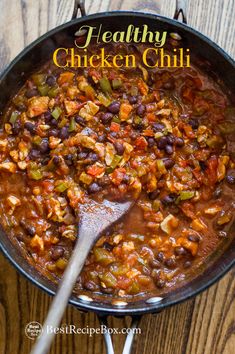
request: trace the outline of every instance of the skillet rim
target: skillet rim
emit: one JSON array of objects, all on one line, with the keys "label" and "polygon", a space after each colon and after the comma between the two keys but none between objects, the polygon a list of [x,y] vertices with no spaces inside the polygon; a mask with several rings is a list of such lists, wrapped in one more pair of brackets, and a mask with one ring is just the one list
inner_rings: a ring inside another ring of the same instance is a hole
[{"label": "skillet rim", "polygon": [[[134,11],[109,11],[96,14],[93,14],[71,20],[50,30],[35,40],[23,49],[6,67],[0,74],[0,84],[5,77],[19,60],[23,59],[26,54],[33,50],[35,46],[39,44],[44,40],[49,38],[58,32],[76,24],[80,24],[89,20],[104,19],[108,17],[138,17],[160,21],[168,24],[173,25],[177,28],[195,35],[212,47],[235,69],[235,62],[229,54],[208,37],[188,25],[167,17],[156,14]],[[92,311],[101,314],[121,316],[132,315],[140,315],[150,313],[158,312],[166,308],[186,301],[197,295],[211,286],[225,275],[235,264],[235,259],[233,259],[217,273],[217,274],[204,284],[204,283],[195,290],[190,292],[179,299],[166,302],[164,300],[153,305],[147,304],[143,301],[143,305],[137,308],[135,307],[140,301],[130,303],[125,307],[117,307],[111,304],[106,304],[98,301],[86,302],[74,297],[70,298],[69,304],[76,306],[79,310],[86,311]],[[7,259],[12,263],[19,273],[20,273],[38,287],[46,292],[50,295],[55,295],[55,292],[35,279],[19,265],[15,259],[10,255],[6,247],[2,243],[0,238],[0,248]]]}]

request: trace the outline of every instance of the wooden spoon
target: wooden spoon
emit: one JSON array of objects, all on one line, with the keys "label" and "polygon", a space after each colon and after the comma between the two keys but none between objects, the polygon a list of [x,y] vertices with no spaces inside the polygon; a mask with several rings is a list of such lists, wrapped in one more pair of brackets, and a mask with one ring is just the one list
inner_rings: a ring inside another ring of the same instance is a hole
[{"label": "wooden spoon", "polygon": [[134,203],[134,201],[126,201],[122,203],[112,202],[105,200],[100,204],[90,199],[89,203],[86,203],[80,206],[79,225],[79,236],[68,264],[56,295],[54,298],[49,310],[47,317],[44,323],[42,333],[31,350],[31,354],[47,354],[54,336],[53,331],[47,331],[48,328],[52,328],[59,327],[64,311],[66,307],[74,286],[90,251],[93,245],[106,229],[110,227],[128,212]]}]

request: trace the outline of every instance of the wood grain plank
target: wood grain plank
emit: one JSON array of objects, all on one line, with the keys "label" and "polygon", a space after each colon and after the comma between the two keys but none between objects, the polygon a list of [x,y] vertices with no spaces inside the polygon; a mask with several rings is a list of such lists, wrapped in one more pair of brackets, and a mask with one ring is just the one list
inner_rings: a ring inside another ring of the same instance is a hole
[{"label": "wood grain plank", "polygon": [[[197,297],[184,303],[166,310],[158,315],[146,315],[141,321],[142,334],[137,336],[134,344],[133,353],[156,354],[234,354],[235,340],[235,289],[234,270],[231,270],[222,280],[205,292]],[[0,354],[28,354],[33,342],[24,335],[24,328],[29,321],[37,321],[42,323],[51,302],[51,298],[31,284],[24,278],[18,274],[2,255],[0,255]],[[73,6],[73,0],[2,0],[0,15],[0,69],[4,68],[25,46],[48,30],[70,19]],[[234,41],[235,33],[234,19],[235,11],[235,1],[231,0],[189,0],[187,8],[188,18],[188,23],[211,38],[224,48],[231,56],[235,58],[235,45]],[[88,13],[95,13],[109,10],[125,10],[134,9],[138,11],[155,12],[161,8],[161,13],[169,17],[173,17],[175,0],[171,0],[159,2],[152,0],[143,1],[139,0],[86,0],[86,8]],[[106,352],[101,334],[90,337],[86,335],[65,335],[59,334],[56,339],[49,353],[54,354],[101,354]],[[74,324],[79,327],[100,327],[97,318],[93,313],[82,313],[69,305],[61,323],[68,324]],[[129,324],[129,319],[108,318],[111,326],[121,328]],[[116,353],[121,353],[125,335],[115,335],[113,339]]]}]

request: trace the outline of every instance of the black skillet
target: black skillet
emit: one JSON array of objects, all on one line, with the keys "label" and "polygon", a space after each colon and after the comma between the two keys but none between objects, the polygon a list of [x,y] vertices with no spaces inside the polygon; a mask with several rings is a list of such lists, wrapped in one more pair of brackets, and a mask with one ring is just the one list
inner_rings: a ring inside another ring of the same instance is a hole
[{"label": "black skillet", "polygon": [[[234,99],[235,85],[234,75],[235,71],[235,64],[232,58],[212,41],[199,32],[186,25],[185,8],[185,1],[177,1],[177,6],[175,14],[175,20],[152,14],[141,13],[132,11],[121,11],[108,12],[86,16],[84,6],[84,2],[75,0],[74,11],[72,20],[46,33],[23,50],[0,75],[0,110],[3,110],[7,102],[24,83],[28,76],[49,59],[50,59],[54,50],[59,47],[68,47],[74,40],[74,35],[83,23],[95,26],[102,24],[108,29],[112,31],[124,30],[130,23],[136,25],[147,24],[150,29],[172,33],[176,33],[181,40],[182,46],[188,48],[199,57],[202,64],[201,68],[225,87],[232,100]],[[69,302],[80,310],[85,311],[93,311],[99,315],[102,324],[106,324],[108,315],[123,316],[132,316],[132,328],[137,327],[137,321],[143,314],[159,312],[165,308],[179,303],[196,295],[210,286],[224,275],[235,264],[235,226],[230,229],[230,236],[223,246],[210,257],[197,274],[180,287],[168,294],[159,296],[149,295],[127,301],[112,301],[108,295],[98,295],[86,292],[79,296],[72,296]],[[55,293],[56,285],[43,276],[31,265],[25,260],[20,251],[11,241],[4,232],[0,229],[0,248],[15,267],[33,283],[51,295]],[[133,337],[133,330],[127,336],[125,347],[123,353],[130,353]],[[110,334],[104,334],[108,354],[114,353]],[[80,9],[82,17],[76,18],[78,9]],[[176,20],[182,15],[183,23]]]}]

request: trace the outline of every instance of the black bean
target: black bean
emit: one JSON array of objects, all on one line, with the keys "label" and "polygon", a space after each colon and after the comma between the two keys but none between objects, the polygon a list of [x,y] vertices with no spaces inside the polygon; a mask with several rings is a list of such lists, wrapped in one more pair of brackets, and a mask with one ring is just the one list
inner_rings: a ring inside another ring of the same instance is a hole
[{"label": "black bean", "polygon": [[31,236],[34,236],[36,232],[35,227],[31,225],[28,224],[25,219],[21,219],[20,222],[20,224],[26,232],[28,234]]},{"label": "black bean", "polygon": [[164,150],[167,145],[168,141],[166,136],[164,136],[162,137],[159,139],[158,138],[157,144],[158,148],[162,150],[163,148]]},{"label": "black bean", "polygon": [[104,248],[109,251],[112,251],[114,247],[114,245],[109,244],[111,243],[105,242],[104,241],[103,246]]},{"label": "black bean", "polygon": [[96,284],[92,281],[86,281],[83,285],[86,290],[93,291],[97,289],[97,288]]},{"label": "black bean", "polygon": [[163,262],[165,258],[164,253],[163,252],[159,252],[156,254],[156,258],[159,262]]},{"label": "black bean", "polygon": [[222,194],[222,189],[219,185],[219,187],[217,187],[213,193],[213,197],[216,198],[220,198]]},{"label": "black bean", "polygon": [[134,131],[131,131],[130,136],[131,139],[134,140],[138,137],[138,133]]},{"label": "black bean", "polygon": [[165,260],[164,264],[169,268],[175,268],[176,266],[176,262],[174,258],[169,258]]},{"label": "black bean", "polygon": [[197,119],[196,118],[194,119],[190,119],[188,122],[188,123],[194,130],[198,129],[199,125],[199,123]]},{"label": "black bean", "polygon": [[79,161],[80,160],[85,160],[87,157],[88,153],[84,152],[80,152],[77,157]]},{"label": "black bean", "polygon": [[195,234],[191,234],[189,235],[188,236],[188,240],[194,242],[199,242],[200,240],[200,239],[199,235]]},{"label": "black bean", "polygon": [[138,99],[138,97],[136,96],[129,96],[128,101],[129,99],[130,104],[134,104],[137,103]]},{"label": "black bean", "polygon": [[150,148],[153,147],[156,143],[155,139],[150,137],[149,139],[148,137],[148,145]]},{"label": "black bean", "polygon": [[24,124],[24,128],[28,130],[31,134],[35,134],[36,132],[36,128],[35,124],[32,124],[34,123],[27,121],[29,122],[27,122]]},{"label": "black bean", "polygon": [[178,246],[176,247],[175,247],[174,251],[175,255],[179,256],[187,254],[187,252],[184,247]]},{"label": "black bean", "polygon": [[56,81],[55,77],[53,76],[48,76],[46,82],[49,86],[51,86],[55,85]]},{"label": "black bean", "polygon": [[63,140],[67,139],[69,136],[69,132],[68,127],[62,127],[59,134],[59,137]]},{"label": "black bean", "polygon": [[207,166],[205,162],[203,161],[199,161],[199,165],[200,165],[202,171],[205,171],[207,168]]},{"label": "black bean", "polygon": [[95,152],[90,152],[87,157],[88,161],[89,159],[91,163],[92,161],[92,163],[98,161],[99,159],[99,158],[98,154],[94,153]]},{"label": "black bean", "polygon": [[184,146],[184,139],[183,139],[179,137],[175,137],[175,144],[177,147],[181,147]]},{"label": "black bean", "polygon": [[78,115],[78,116],[75,117],[76,124],[77,123],[81,125],[81,126],[85,126],[86,124],[86,122],[84,118]]},{"label": "black bean", "polygon": [[154,123],[152,126],[152,127],[155,132],[162,131],[165,127],[165,125],[161,123]]},{"label": "black bean", "polygon": [[166,145],[165,150],[166,153],[170,155],[173,154],[173,147],[170,145]]},{"label": "black bean", "polygon": [[21,126],[19,122],[15,122],[12,128],[12,132],[14,136],[15,135],[19,134]]},{"label": "black bean", "polygon": [[103,187],[109,185],[111,182],[109,177],[108,176],[104,176],[100,178],[99,179],[99,185]]},{"label": "black bean", "polygon": [[30,225],[26,225],[25,227],[25,231],[31,236],[33,237],[35,235],[36,231],[34,226]]},{"label": "black bean", "polygon": [[136,111],[138,116],[140,116],[140,117],[144,115],[146,109],[144,105],[142,104],[141,104],[137,107],[137,111]]},{"label": "black bean", "polygon": [[227,183],[231,184],[231,185],[235,184],[235,176],[231,175],[227,175],[226,178]]},{"label": "black bean", "polygon": [[48,131],[49,136],[52,136],[57,137],[59,134],[59,130],[55,128],[51,129]]},{"label": "black bean", "polygon": [[150,76],[147,81],[147,84],[150,88],[154,83],[154,81]]},{"label": "black bean", "polygon": [[129,175],[125,174],[122,180],[122,183],[129,184],[131,177]]},{"label": "black bean", "polygon": [[186,261],[183,266],[185,267],[183,268],[190,268],[192,266],[192,262],[190,261]]},{"label": "black bean", "polygon": [[57,260],[63,256],[65,251],[63,247],[61,246],[56,246],[52,248],[50,252],[50,256],[52,260],[56,261]]},{"label": "black bean", "polygon": [[47,165],[50,160],[50,156],[47,156],[43,158],[41,163],[42,163],[43,166]]},{"label": "black bean", "polygon": [[38,95],[38,90],[35,88],[31,88],[33,89],[29,89],[25,92],[25,96],[28,98],[31,98]]},{"label": "black bean", "polygon": [[158,279],[157,281],[156,279],[156,286],[161,289],[165,286],[166,282],[163,280],[162,279]]},{"label": "black bean", "polygon": [[123,154],[125,150],[125,149],[122,143],[118,141],[115,141],[114,144],[115,149],[116,149],[118,155],[123,155]]},{"label": "black bean", "polygon": [[143,266],[142,270],[143,274],[148,275],[148,277],[151,273],[150,269],[148,267],[144,266]]},{"label": "black bean", "polygon": [[161,200],[164,205],[166,205],[174,203],[175,199],[174,196],[168,195],[166,195],[166,196],[161,199],[163,200]]},{"label": "black bean", "polygon": [[48,111],[44,113],[44,119],[46,123],[49,123],[51,121],[52,117],[51,113],[52,112]]},{"label": "black bean", "polygon": [[58,125],[58,121],[55,119],[51,119],[50,124],[52,126],[57,127]]},{"label": "black bean", "polygon": [[43,139],[39,145],[38,148],[41,153],[45,153],[49,152],[50,149],[48,140],[47,139]]},{"label": "black bean", "polygon": [[41,156],[40,151],[35,149],[32,149],[30,152],[29,156],[31,160],[36,160],[40,158]]},{"label": "black bean", "polygon": [[64,157],[65,161],[68,166],[72,166],[73,164],[73,155],[71,154],[66,155]]},{"label": "black bean", "polygon": [[159,196],[160,192],[160,190],[159,189],[155,189],[155,190],[149,193],[148,192],[148,196],[150,200],[154,200]]},{"label": "black bean", "polygon": [[175,139],[174,135],[170,134],[169,134],[166,136],[168,145],[173,145],[175,141]]},{"label": "black bean", "polygon": [[55,155],[55,157],[54,155],[52,161],[55,165],[59,165],[61,161],[61,158],[59,156]]},{"label": "black bean", "polygon": [[101,188],[98,184],[94,182],[95,183],[90,184],[88,188],[88,193],[90,193],[90,194],[99,192],[101,189]]},{"label": "black bean", "polygon": [[169,158],[164,158],[163,161],[166,169],[169,169],[174,166],[175,163],[173,159]]},{"label": "black bean", "polygon": [[103,288],[101,285],[101,291],[106,294],[112,294],[114,290],[111,288]]},{"label": "black bean", "polygon": [[115,114],[119,113],[120,107],[120,103],[119,101],[115,101],[113,102],[108,106],[108,110],[112,113]]},{"label": "black bean", "polygon": [[117,138],[119,134],[117,133],[119,132],[112,132],[114,131],[110,132],[110,136],[113,138]]},{"label": "black bean", "polygon": [[103,114],[101,119],[103,124],[107,124],[108,123],[112,120],[113,116],[113,114],[109,112],[107,112]]},{"label": "black bean", "polygon": [[105,142],[107,136],[105,135],[107,134],[102,134],[98,136],[98,141],[101,142]]},{"label": "black bean", "polygon": [[169,79],[168,81],[163,84],[163,88],[169,90],[173,90],[175,88],[175,84],[174,79]]},{"label": "black bean", "polygon": [[153,268],[161,268],[161,263],[156,259],[152,259],[149,261],[149,265]]}]

